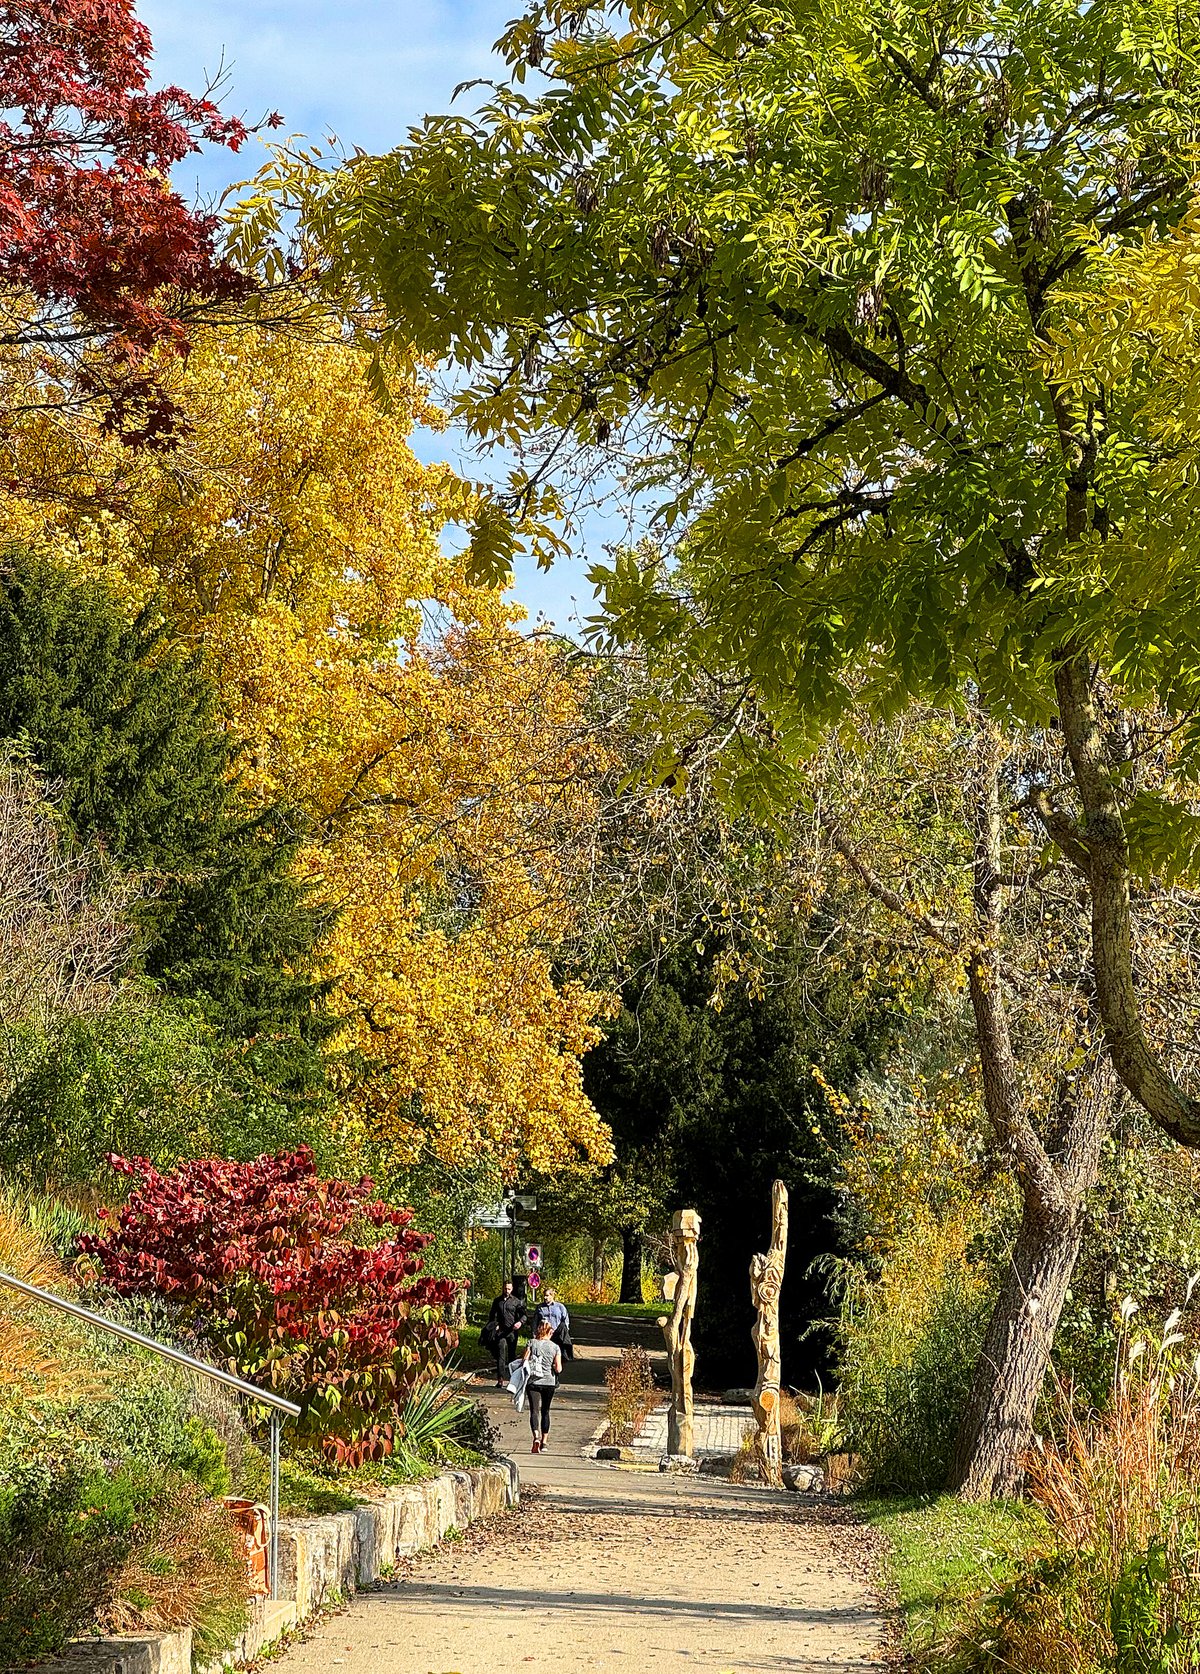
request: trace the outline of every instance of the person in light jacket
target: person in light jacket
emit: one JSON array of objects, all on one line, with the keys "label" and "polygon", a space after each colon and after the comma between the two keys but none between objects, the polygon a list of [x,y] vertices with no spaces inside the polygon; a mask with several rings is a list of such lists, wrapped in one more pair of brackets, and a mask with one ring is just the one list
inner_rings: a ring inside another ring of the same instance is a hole
[{"label": "person in light jacket", "polygon": [[563,1330],[569,1331],[569,1315],[565,1304],[558,1300],[553,1287],[547,1287],[544,1298],[537,1304],[532,1322],[534,1331],[543,1320],[549,1321],[552,1335],[556,1337]]},{"label": "person in light jacket", "polygon": [[545,1450],[550,1429],[551,1404],[562,1369],[561,1351],[553,1340],[551,1323],[543,1319],[536,1324],[534,1335],[526,1348],[523,1360],[529,1374],[526,1390],[532,1436],[532,1454]]}]

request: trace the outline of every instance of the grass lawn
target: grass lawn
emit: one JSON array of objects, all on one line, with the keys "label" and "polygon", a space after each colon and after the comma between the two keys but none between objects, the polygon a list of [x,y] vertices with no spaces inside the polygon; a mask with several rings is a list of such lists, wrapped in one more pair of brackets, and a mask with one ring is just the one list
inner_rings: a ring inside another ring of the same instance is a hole
[{"label": "grass lawn", "polygon": [[569,1315],[574,1318],[646,1318],[653,1319],[670,1310],[669,1305],[660,1301],[651,1303],[629,1304],[568,1304]]},{"label": "grass lawn", "polygon": [[863,1498],[856,1502],[866,1521],[882,1531],[889,1541],[891,1577],[905,1616],[910,1649],[918,1653],[945,1637],[970,1616],[972,1600],[983,1591],[1003,1586],[1012,1576],[1041,1529],[1040,1514],[1027,1505],[1010,1502],[970,1504],[948,1495],[935,1498],[921,1497]]},{"label": "grass lawn", "polygon": [[455,1357],[463,1369],[472,1369],[493,1364],[493,1358],[481,1347],[480,1340],[481,1325],[469,1324],[458,1328],[459,1343]]}]

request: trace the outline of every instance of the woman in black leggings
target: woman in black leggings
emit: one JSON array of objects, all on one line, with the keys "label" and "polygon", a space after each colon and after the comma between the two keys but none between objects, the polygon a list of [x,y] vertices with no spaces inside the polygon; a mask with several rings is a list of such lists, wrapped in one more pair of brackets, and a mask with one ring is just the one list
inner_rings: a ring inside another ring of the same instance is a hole
[{"label": "woman in black leggings", "polygon": [[537,1453],[545,1449],[550,1427],[550,1409],[558,1378],[562,1370],[561,1353],[552,1336],[552,1324],[547,1320],[542,1320],[537,1325],[534,1337],[527,1346],[523,1359],[529,1370],[527,1393],[533,1442],[531,1452]]}]

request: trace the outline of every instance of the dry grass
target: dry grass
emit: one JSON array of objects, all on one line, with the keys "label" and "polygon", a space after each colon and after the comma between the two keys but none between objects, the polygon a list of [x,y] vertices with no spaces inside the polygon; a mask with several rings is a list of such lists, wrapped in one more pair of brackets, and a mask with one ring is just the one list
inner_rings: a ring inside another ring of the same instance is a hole
[{"label": "dry grass", "polygon": [[[780,1398],[780,1423],[782,1456],[785,1463],[800,1465],[820,1465],[825,1474],[827,1485],[836,1491],[843,1491],[856,1476],[858,1463],[856,1457],[844,1452],[844,1437],[838,1396],[821,1391],[815,1395],[782,1391]],[[739,1483],[758,1479],[758,1468],[755,1443],[758,1425],[752,1421],[747,1426],[730,1471],[731,1480]]]},{"label": "dry grass", "polygon": [[99,1625],[106,1632],[166,1631],[190,1625],[198,1629],[199,1649],[214,1649],[230,1640],[245,1621],[248,1585],[245,1555],[233,1518],[224,1505],[209,1498],[196,1483],[181,1475],[172,1485],[172,1493],[157,1497],[133,1551],[112,1584],[112,1602],[102,1614]]},{"label": "dry grass", "polygon": [[[73,1341],[71,1329],[42,1306],[5,1287],[0,1287],[0,1379],[7,1394],[51,1399],[100,1395],[103,1385],[80,1346]],[[54,1291],[70,1289],[67,1271],[46,1249],[37,1233],[22,1219],[18,1207],[0,1200],[0,1269],[41,1288]]]},{"label": "dry grass", "polygon": [[943,1648],[956,1666],[1002,1668],[1048,1674],[1093,1674],[1100,1669],[1122,1674],[1171,1674],[1200,1667],[1200,1362],[1180,1364],[1179,1314],[1171,1316],[1159,1343],[1129,1331],[1133,1306],[1126,1304],[1126,1325],[1116,1361],[1110,1399],[1104,1411],[1079,1410],[1069,1389],[1058,1390],[1055,1439],[1040,1442],[1029,1459],[1029,1497],[1046,1518],[1048,1537],[1035,1546],[1028,1563],[1009,1588],[985,1601],[973,1629],[956,1646]]}]

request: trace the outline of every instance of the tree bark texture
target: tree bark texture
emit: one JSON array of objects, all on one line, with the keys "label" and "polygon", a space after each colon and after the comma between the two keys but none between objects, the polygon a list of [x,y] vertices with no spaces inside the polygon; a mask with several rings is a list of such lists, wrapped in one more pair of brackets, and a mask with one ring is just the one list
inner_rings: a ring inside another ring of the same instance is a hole
[{"label": "tree bark texture", "polygon": [[622,1270],[619,1301],[625,1303],[642,1303],[642,1234],[633,1227],[622,1228]]},{"label": "tree bark texture", "polygon": [[694,1369],[694,1354],[691,1342],[691,1327],[696,1301],[698,1269],[698,1246],[701,1218],[694,1210],[684,1209],[673,1214],[669,1239],[673,1271],[668,1277],[667,1299],[674,1304],[671,1317],[661,1316],[657,1321],[666,1341],[672,1384],[671,1402],[668,1414],[668,1454],[692,1457],[694,1450],[694,1418],[692,1381]]},{"label": "tree bark texture", "polygon": [[1041,812],[1051,836],[1087,878],[1091,905],[1091,944],[1098,1005],[1109,1055],[1122,1083],[1165,1133],[1184,1146],[1200,1147],[1200,1101],[1180,1087],[1152,1049],[1143,1027],[1133,968],[1129,854],[1117,778],[1111,762],[1096,705],[1090,660],[1079,652],[1061,662],[1056,674],[1056,688],[1065,744],[1083,813],[1082,825],[1042,805]]},{"label": "tree bark texture", "polygon": [[1060,1075],[1045,1138],[1039,1136],[1030,1119],[1011,1039],[998,950],[1003,904],[999,778],[995,749],[986,749],[974,806],[973,906],[978,943],[969,958],[967,973],[981,1063],[985,1108],[996,1135],[1010,1153],[1022,1196],[1022,1221],[973,1377],[951,1464],[951,1485],[967,1499],[1011,1497],[1020,1493],[1036,1410],[1081,1242],[1085,1200],[1098,1179],[1104,1142],[1112,1126],[1112,1074],[1093,1052],[1074,1073]]},{"label": "tree bark texture", "polygon": [[1027,1204],[975,1371],[960,1426],[951,1471],[951,1484],[965,1499],[1019,1498],[1023,1490],[1026,1456],[1032,1441],[1034,1416],[1049,1365],[1055,1336],[1082,1240],[1082,1216],[1046,1224]]},{"label": "tree bark texture", "polygon": [[753,1395],[753,1406],[757,1423],[756,1452],[761,1480],[774,1487],[783,1487],[780,1422],[781,1354],[779,1327],[779,1304],[785,1264],[788,1223],[788,1193],[785,1183],[777,1179],[772,1185],[772,1237],[769,1252],[752,1256],[750,1266],[751,1295],[756,1311],[756,1320],[751,1333],[758,1361],[758,1376]]}]

